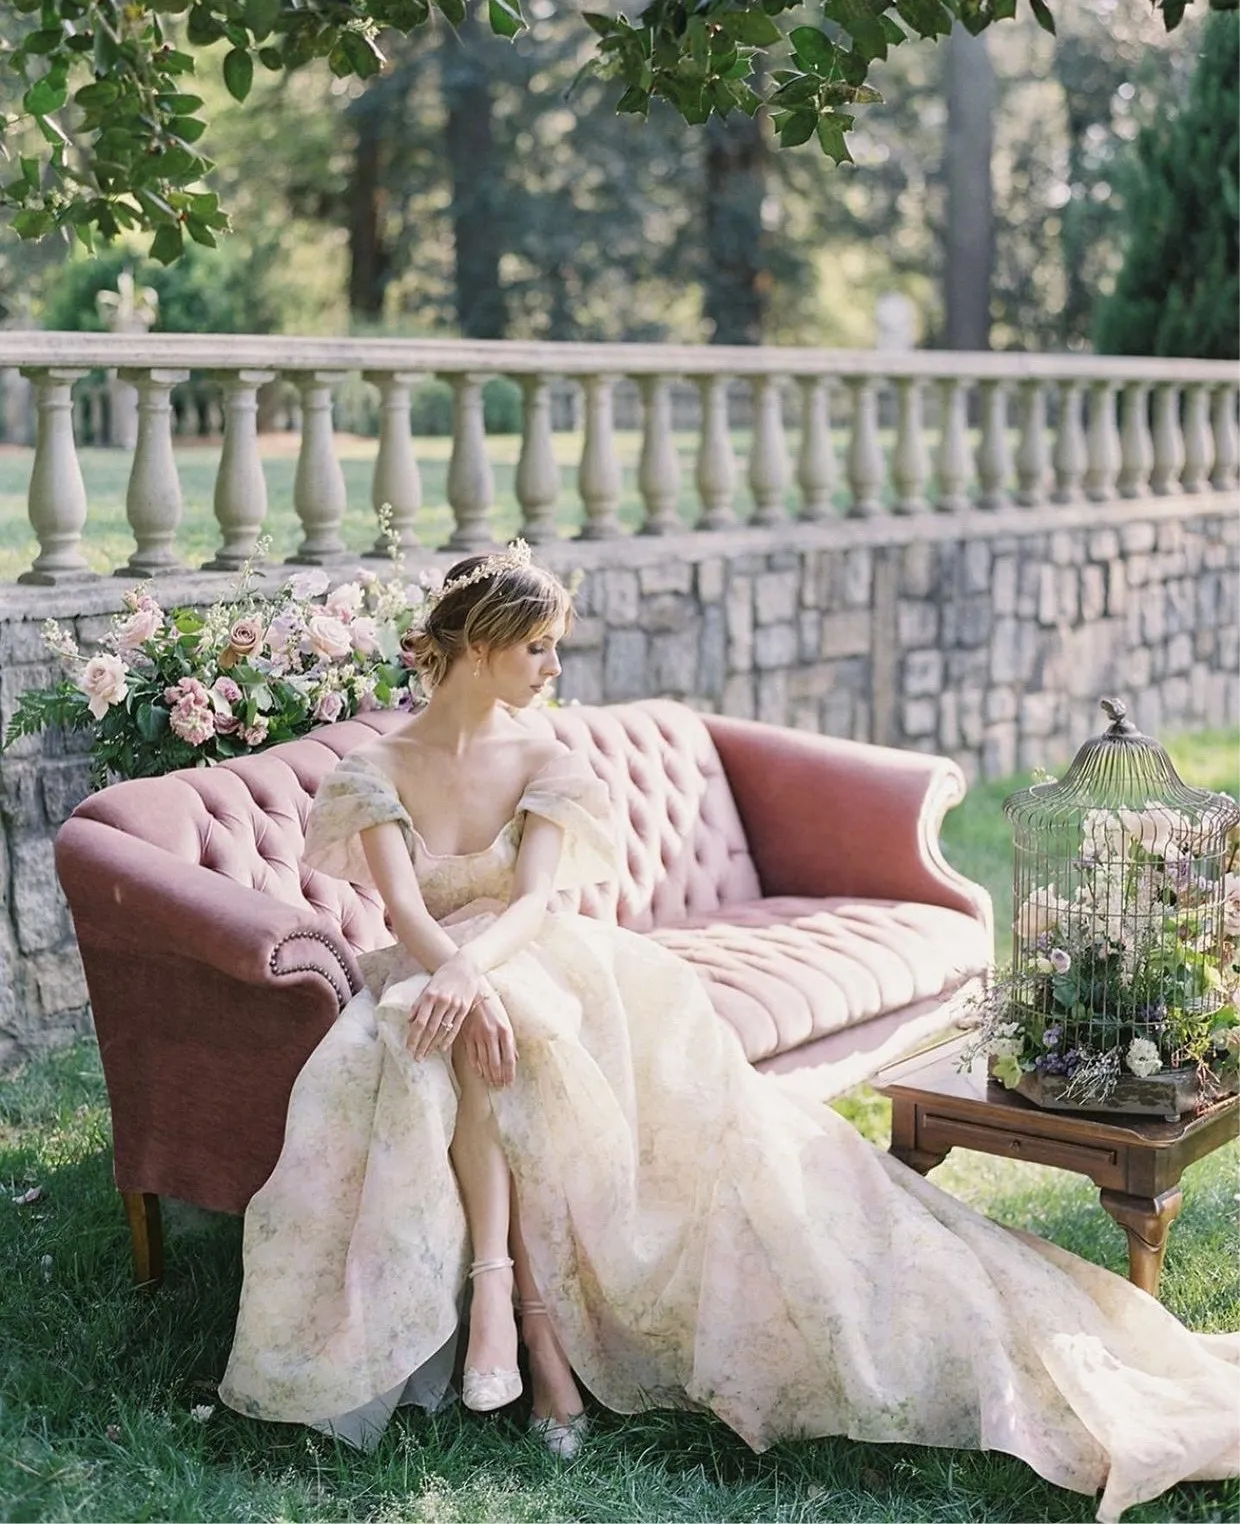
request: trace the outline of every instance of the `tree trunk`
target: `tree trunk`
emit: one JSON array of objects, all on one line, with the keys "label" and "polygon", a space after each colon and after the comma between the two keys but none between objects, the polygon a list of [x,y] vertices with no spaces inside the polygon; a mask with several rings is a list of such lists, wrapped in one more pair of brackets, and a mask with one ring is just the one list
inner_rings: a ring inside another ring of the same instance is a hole
[{"label": "tree trunk", "polygon": [[367,318],[378,318],[382,314],[384,294],[391,262],[382,224],[386,196],[382,185],[383,125],[384,115],[377,88],[373,87],[358,102],[351,112],[357,136],[353,174],[348,188],[349,266],[349,305],[352,313]]},{"label": "tree trunk", "polygon": [[706,128],[705,213],[706,242],[704,280],[704,310],[714,344],[757,344],[761,342],[770,286],[765,233],[762,224],[762,206],[766,191],[769,149],[759,120],[734,111],[727,119],[712,118]]},{"label": "tree trunk", "polygon": [[944,256],[945,347],[953,350],[986,350],[990,344],[990,295],[995,262],[994,204],[991,165],[995,79],[985,36],[973,37],[957,23],[948,39],[946,65],[947,113],[946,163],[947,202]]},{"label": "tree trunk", "polygon": [[447,107],[446,144],[452,179],[452,221],[454,230],[456,307],[462,336],[495,340],[504,336],[507,319],[506,304],[500,280],[503,166],[495,147],[492,118],[492,95],[488,77],[486,39],[471,14],[459,29],[459,44],[447,43],[443,52],[443,91]]}]

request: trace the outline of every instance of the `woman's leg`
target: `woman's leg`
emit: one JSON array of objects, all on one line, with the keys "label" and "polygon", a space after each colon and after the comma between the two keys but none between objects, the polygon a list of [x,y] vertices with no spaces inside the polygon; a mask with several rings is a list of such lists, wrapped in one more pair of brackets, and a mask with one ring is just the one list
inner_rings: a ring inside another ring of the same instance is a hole
[{"label": "woman's leg", "polygon": [[[486,1083],[470,1067],[459,1049],[454,1049],[454,1066],[459,1085],[457,1119],[450,1150],[470,1234],[474,1262],[508,1257],[510,1174],[500,1143]],[[509,1269],[496,1269],[479,1274],[473,1281],[466,1365],[480,1371],[516,1369],[517,1362],[517,1336],[512,1304],[513,1272]]]},{"label": "woman's leg", "polygon": [[[549,1319],[543,1311],[525,1311],[522,1318],[522,1336],[529,1352],[532,1393],[532,1416],[536,1419],[550,1418],[564,1424],[583,1411],[583,1403],[570,1366]],[[515,1180],[512,1184],[509,1206],[510,1232],[509,1240],[518,1296],[523,1309],[542,1306],[539,1290],[534,1278],[521,1230]]]}]

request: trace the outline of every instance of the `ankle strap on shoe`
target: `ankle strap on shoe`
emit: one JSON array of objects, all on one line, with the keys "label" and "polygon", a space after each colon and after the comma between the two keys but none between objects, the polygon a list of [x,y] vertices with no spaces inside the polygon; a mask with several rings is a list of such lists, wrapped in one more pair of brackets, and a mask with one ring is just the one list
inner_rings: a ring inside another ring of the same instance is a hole
[{"label": "ankle strap on shoe", "polygon": [[545,1303],[540,1300],[532,1299],[523,1299],[519,1305],[519,1311],[521,1315],[547,1315],[547,1309]]},{"label": "ankle strap on shoe", "polygon": [[512,1268],[513,1260],[509,1257],[500,1257],[491,1259],[477,1260],[471,1265],[467,1275],[472,1279],[479,1274],[489,1271]]}]

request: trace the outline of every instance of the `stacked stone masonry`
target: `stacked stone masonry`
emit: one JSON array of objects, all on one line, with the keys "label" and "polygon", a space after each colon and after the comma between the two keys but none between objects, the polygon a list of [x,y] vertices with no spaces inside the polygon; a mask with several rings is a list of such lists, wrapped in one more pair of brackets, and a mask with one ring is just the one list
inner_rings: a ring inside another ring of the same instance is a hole
[{"label": "stacked stone masonry", "polygon": [[[1233,494],[977,514],[748,528],[723,533],[551,543],[541,553],[561,574],[580,573],[576,624],[563,652],[562,701],[599,704],[665,693],[705,709],[867,741],[951,754],[971,779],[1000,777],[1038,765],[1060,767],[1098,726],[1097,698],[1112,691],[1126,697],[1140,728],[1152,734],[1234,725],[1240,720],[1240,520]],[[54,833],[89,787],[82,737],[54,734],[20,741],[0,757],[0,877],[6,905],[0,920],[0,1070],[88,1029],[87,995],[52,857]],[[69,623],[83,648],[99,640],[126,584],[110,580],[89,587],[0,590],[0,724],[7,726],[20,692],[55,678],[38,627],[49,614]],[[226,591],[227,578],[161,582],[163,602],[208,601]]]}]

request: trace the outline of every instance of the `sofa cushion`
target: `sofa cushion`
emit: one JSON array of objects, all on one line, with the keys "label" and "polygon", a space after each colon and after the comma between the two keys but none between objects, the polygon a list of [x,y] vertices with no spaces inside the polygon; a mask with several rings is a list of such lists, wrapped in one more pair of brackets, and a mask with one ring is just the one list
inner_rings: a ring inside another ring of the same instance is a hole
[{"label": "sofa cushion", "polygon": [[718,1013],[735,1029],[752,1063],[918,1001],[952,992],[967,979],[990,968],[990,935],[980,922],[958,911],[931,905],[860,899],[811,899],[765,898],[686,918],[653,931],[652,937],[690,962],[698,972]]},{"label": "sofa cushion", "polygon": [[683,705],[666,699],[604,707],[571,706],[547,711],[558,737],[585,758],[608,787],[621,832],[622,858],[618,882],[575,892],[568,906],[638,931],[716,912],[726,905],[758,898],[762,891],[736,806],[713,741],[701,717]]}]

